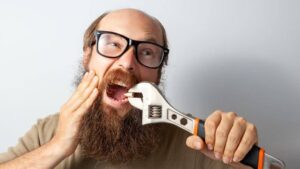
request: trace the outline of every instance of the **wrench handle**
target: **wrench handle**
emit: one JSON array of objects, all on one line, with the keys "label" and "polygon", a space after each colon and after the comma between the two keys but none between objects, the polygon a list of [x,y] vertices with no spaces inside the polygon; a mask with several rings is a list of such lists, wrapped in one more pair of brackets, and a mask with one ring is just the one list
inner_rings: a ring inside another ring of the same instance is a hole
[{"label": "wrench handle", "polygon": [[[264,159],[264,149],[259,147],[256,145],[254,145],[241,162],[243,164],[250,166],[255,169],[263,169]],[[205,121],[197,118],[194,121],[194,132],[193,134],[198,136],[204,140],[205,140],[205,129],[204,127]]]}]

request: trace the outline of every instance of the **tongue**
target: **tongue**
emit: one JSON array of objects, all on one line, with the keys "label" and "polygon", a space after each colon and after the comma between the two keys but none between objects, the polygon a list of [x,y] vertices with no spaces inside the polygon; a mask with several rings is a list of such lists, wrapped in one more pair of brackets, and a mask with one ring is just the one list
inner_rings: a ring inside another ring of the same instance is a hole
[{"label": "tongue", "polygon": [[127,93],[127,89],[124,87],[117,85],[109,85],[107,92],[108,96],[114,98],[114,99],[119,101],[124,99],[127,97],[123,95],[126,93]]}]

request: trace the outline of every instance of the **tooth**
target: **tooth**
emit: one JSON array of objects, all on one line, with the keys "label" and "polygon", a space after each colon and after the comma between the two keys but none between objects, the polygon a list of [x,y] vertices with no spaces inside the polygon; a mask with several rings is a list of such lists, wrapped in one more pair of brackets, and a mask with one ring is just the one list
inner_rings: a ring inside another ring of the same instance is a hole
[{"label": "tooth", "polygon": [[133,97],[133,93],[125,93],[124,96],[129,97]]},{"label": "tooth", "polygon": [[120,81],[114,81],[116,82],[112,82],[115,84],[123,87],[127,87],[127,86],[124,82]]}]

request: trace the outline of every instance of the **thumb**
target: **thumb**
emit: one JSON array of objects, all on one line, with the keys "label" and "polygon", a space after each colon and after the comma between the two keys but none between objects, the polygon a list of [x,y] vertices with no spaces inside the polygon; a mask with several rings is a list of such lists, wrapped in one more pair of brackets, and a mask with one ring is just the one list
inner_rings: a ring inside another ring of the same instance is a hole
[{"label": "thumb", "polygon": [[212,159],[216,160],[215,155],[214,157],[214,152],[207,149],[206,146],[206,145],[202,139],[198,136],[192,135],[194,136],[189,136],[186,140],[186,145],[191,148],[195,150],[200,150],[203,154]]},{"label": "thumb", "polygon": [[192,135],[193,136],[189,136],[186,140],[186,145],[191,148],[196,150],[200,150],[204,149],[205,145],[204,141],[198,136]]}]

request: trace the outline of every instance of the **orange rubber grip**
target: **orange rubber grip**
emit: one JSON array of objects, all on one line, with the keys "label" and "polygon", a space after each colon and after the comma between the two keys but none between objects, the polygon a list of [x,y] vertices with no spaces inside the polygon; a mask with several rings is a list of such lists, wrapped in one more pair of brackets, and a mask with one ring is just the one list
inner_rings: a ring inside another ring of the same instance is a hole
[{"label": "orange rubber grip", "polygon": [[262,147],[259,151],[258,165],[258,169],[263,169],[264,161],[264,155],[265,151]]},{"label": "orange rubber grip", "polygon": [[198,135],[198,130],[199,124],[198,126],[200,119],[199,118],[195,118],[194,121],[194,130],[193,134],[196,135]]}]

